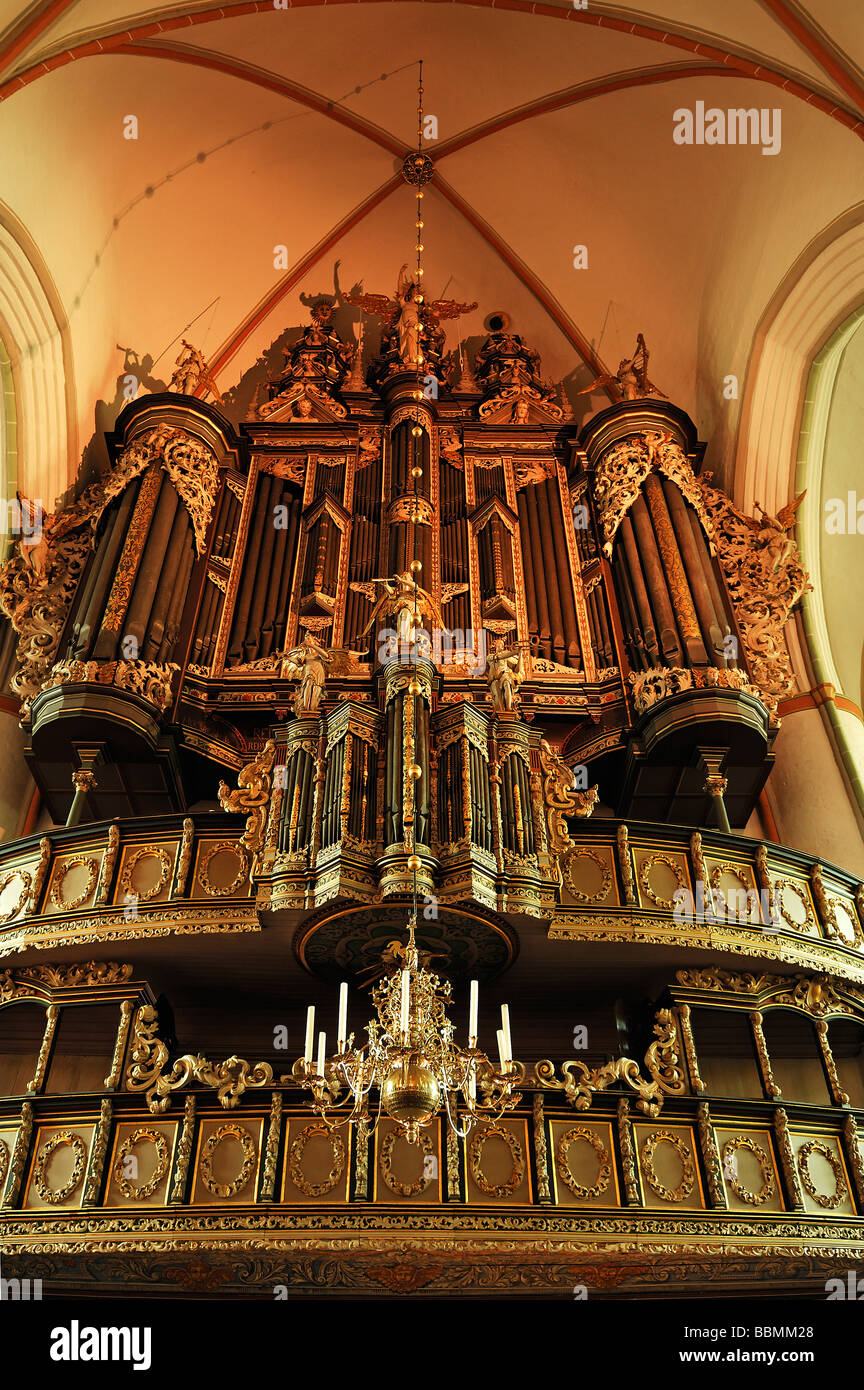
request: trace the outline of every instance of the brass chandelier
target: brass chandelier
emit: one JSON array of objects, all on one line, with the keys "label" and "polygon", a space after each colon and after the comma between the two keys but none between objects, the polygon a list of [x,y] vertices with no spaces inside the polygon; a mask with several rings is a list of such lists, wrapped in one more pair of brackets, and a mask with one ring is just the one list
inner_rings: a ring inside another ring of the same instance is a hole
[{"label": "brass chandelier", "polygon": [[377,983],[372,994],[378,1017],[366,1025],[367,1042],[359,1047],[347,1032],[348,985],[344,981],[340,987],[337,1052],[328,1059],[325,1032],[318,1035],[317,1059],[313,1067],[315,1006],[308,1008],[304,1057],[295,1064],[294,1074],[312,1094],[312,1106],[329,1128],[353,1121],[364,1134],[376,1128],[384,1113],[394,1120],[409,1143],[416,1143],[421,1129],[429,1125],[442,1110],[455,1133],[464,1138],[478,1120],[494,1122],[521,1100],[514,1088],[522,1071],[512,1058],[508,1005],[501,1005],[502,1028],[498,1030],[499,1068],[477,1046],[479,982],[471,981],[467,1049],[457,1044],[447,1010],[451,1002],[451,984],[421,966],[415,940],[416,908],[408,923],[408,942],[402,950],[403,968]]}]

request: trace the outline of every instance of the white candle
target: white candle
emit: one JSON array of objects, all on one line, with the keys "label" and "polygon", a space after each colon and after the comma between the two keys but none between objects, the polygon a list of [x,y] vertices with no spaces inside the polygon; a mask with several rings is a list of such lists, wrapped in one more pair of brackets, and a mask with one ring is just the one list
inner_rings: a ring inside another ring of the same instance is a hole
[{"label": "white candle", "polygon": [[320,1032],[318,1036],[318,1050],[317,1075],[323,1078],[325,1070],[326,1048],[326,1033]]},{"label": "white candle", "polygon": [[478,1032],[478,1023],[479,989],[478,981],[472,980],[470,984],[469,1011],[469,1046],[475,1046]]},{"label": "white candle", "polygon": [[407,970],[403,970],[401,976],[401,1030],[404,1036],[409,1031],[410,1019],[410,972]]},{"label": "white candle", "polygon": [[304,1058],[307,1067],[311,1065],[313,1052],[314,1036],[315,1010],[314,1006],[309,1006],[307,1010],[307,1016]]},{"label": "white candle", "polygon": [[340,986],[338,1027],[338,1052],[344,1051],[347,1033],[348,986],[347,982],[342,982]]},{"label": "white candle", "polygon": [[510,1032],[509,1007],[505,1004],[501,1008],[502,1031],[504,1036],[505,1046],[505,1057],[508,1062],[512,1060],[512,1044]]},{"label": "white candle", "polygon": [[501,1073],[507,1072],[506,1058],[505,1054],[506,1050],[506,1043],[503,1031],[499,1029],[497,1032],[497,1038]]}]

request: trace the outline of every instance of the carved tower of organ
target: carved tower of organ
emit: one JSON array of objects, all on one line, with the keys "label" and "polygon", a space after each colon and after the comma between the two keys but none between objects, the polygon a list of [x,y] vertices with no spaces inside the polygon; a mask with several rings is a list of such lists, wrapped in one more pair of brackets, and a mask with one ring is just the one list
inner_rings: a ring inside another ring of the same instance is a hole
[{"label": "carved tower of organ", "polygon": [[[53,519],[38,547],[18,541],[2,572],[2,603],[15,635],[4,648],[33,773],[54,826],[0,849],[0,1227],[5,1273],[44,1274],[59,1291],[123,1282],[126,1292],[240,1291],[363,1294],[570,1296],[574,1259],[589,1286],[631,1294],[787,1284],[825,1281],[841,1241],[864,1243],[864,1171],[857,1127],[864,1110],[864,889],[851,874],[760,837],[758,810],[784,700],[795,688],[782,628],[808,583],[789,533],[795,511],[747,518],[700,470],[703,449],[690,418],[642,379],[578,429],[543,376],[539,354],[498,314],[478,351],[445,357],[442,314],[405,294],[386,313],[379,354],[362,362],[322,303],[238,427],[200,396],[171,391],[128,404],[108,439],[111,468]],[[497,1005],[510,1000],[515,1088],[505,1113],[461,1136],[440,1107],[411,1144],[385,1112],[375,1128],[326,1128],[301,1080],[306,1003],[335,1039],[337,986],[346,980],[353,1033],[373,1015],[370,987],[395,975],[416,888],[418,951],[453,988],[452,1021],[465,1034],[470,980],[480,981],[480,1041],[493,1056]],[[419,392],[410,347],[421,348],[427,389]]]}]

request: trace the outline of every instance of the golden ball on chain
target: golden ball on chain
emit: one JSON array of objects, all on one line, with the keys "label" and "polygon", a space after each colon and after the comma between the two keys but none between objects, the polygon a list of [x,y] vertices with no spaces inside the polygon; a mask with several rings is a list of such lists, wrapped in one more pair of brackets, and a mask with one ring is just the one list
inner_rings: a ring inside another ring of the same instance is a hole
[{"label": "golden ball on chain", "polygon": [[411,615],[410,624],[411,628],[414,629],[422,627],[422,618],[419,614],[415,613]]},{"label": "golden ball on chain", "polygon": [[422,687],[420,682],[416,677],[412,677],[408,684],[407,689],[408,693],[415,696],[422,692]]},{"label": "golden ball on chain", "polygon": [[407,860],[407,867],[412,871],[418,871],[422,866],[420,858],[415,854],[411,854]]},{"label": "golden ball on chain", "polygon": [[422,770],[418,764],[413,763],[408,766],[407,772],[409,779],[414,781],[419,780],[422,776]]},{"label": "golden ball on chain", "polygon": [[413,559],[409,567],[411,574],[417,574],[421,572],[423,567],[422,563],[419,559]]},{"label": "golden ball on chain", "polygon": [[416,479],[422,478],[423,474],[423,471],[421,467],[414,467],[411,471],[411,476]]},{"label": "golden ball on chain", "polygon": [[394,1063],[381,1087],[381,1102],[386,1113],[398,1122],[404,1124],[414,1123],[419,1124],[425,1123],[437,1111],[441,1098],[440,1084],[425,1059],[414,1054],[410,1059]]},{"label": "golden ball on chain", "polygon": [[411,433],[413,437],[418,438],[422,436],[424,432],[420,425],[416,425],[412,427]]}]

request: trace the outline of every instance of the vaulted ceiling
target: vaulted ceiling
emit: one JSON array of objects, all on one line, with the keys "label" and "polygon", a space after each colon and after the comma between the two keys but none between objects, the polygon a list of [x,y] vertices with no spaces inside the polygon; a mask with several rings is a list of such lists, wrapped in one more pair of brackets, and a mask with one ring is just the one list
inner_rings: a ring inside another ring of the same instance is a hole
[{"label": "vaulted ceiling", "polygon": [[[400,3],[184,4],[130,14],[120,0],[38,0],[20,14],[9,0],[0,7],[0,333],[18,390],[18,477],[22,490],[51,502],[76,475],[95,435],[114,421],[130,362],[152,357],[144,386],[168,381],[182,331],[204,351],[237,419],[252,393],[236,386],[286,330],[308,320],[301,298],[356,285],[389,293],[413,246],[414,201],[398,174],[403,154],[416,142],[417,58],[424,58],[424,109],[437,118],[438,139],[425,142],[437,171],[425,203],[426,289],[480,305],[461,325],[466,340],[478,339],[490,311],[506,309],[581,417],[604,402],[575,392],[631,351],[640,330],[651,348],[651,377],[696,420],[715,470],[729,473],[751,353],[764,316],[794,264],[845,218],[861,216],[864,24],[847,0],[665,0],[628,3]],[[680,145],[673,140],[673,112],[705,107],[780,109],[783,146],[773,156],[754,146]],[[587,247],[587,268],[573,268],[575,246]],[[336,325],[348,332],[356,311],[345,308]]]}]

